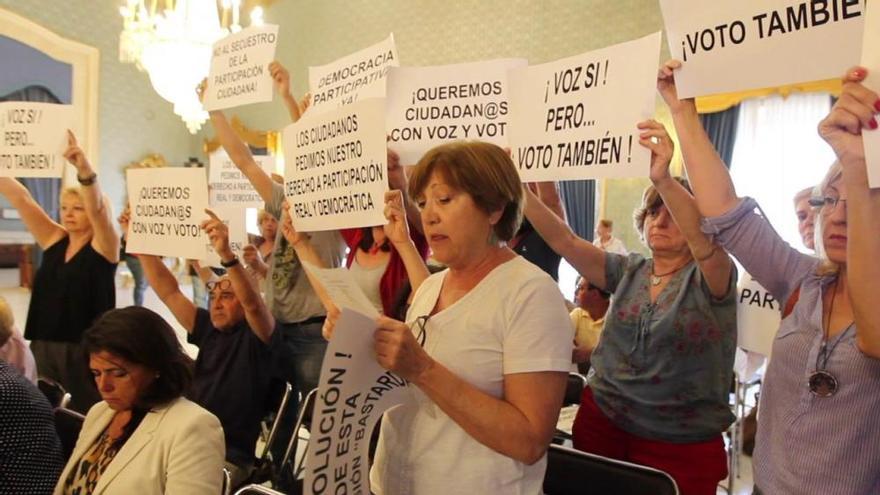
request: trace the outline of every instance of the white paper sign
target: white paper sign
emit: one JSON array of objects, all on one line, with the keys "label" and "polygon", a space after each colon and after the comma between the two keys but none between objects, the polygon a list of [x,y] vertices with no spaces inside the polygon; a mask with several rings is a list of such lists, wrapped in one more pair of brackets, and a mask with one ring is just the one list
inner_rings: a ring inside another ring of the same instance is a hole
[{"label": "white paper sign", "polygon": [[650,163],[650,151],[639,145],[637,123],[653,117],[655,106],[656,78],[661,36],[659,32],[640,39],[549,63],[510,71],[510,128],[509,137],[513,160],[523,181],[541,181],[648,176]]},{"label": "white paper sign", "polygon": [[74,127],[74,113],[71,105],[25,102],[1,102],[0,107],[0,133],[2,133],[2,145],[0,145],[0,176],[9,177],[59,177],[63,175],[65,160],[63,155],[68,143],[67,130]]},{"label": "white paper sign", "polygon": [[857,64],[860,58],[864,0],[715,0],[709,3],[704,0],[660,0],[671,56],[682,61],[683,66],[675,75],[678,94],[682,98],[768,87],[840,77],[848,68]]},{"label": "white paper sign", "polygon": [[771,353],[773,341],[780,325],[782,308],[780,302],[775,300],[772,295],[749,275],[745,273],[737,289],[738,296],[737,307],[738,347],[769,357]]},{"label": "white paper sign", "polygon": [[[235,206],[241,208],[264,208],[264,202],[249,180],[235,165],[224,150],[220,148],[209,156],[209,199],[212,207]],[[270,155],[256,155],[252,157],[259,167],[268,174],[275,173],[275,157]]]},{"label": "white paper sign", "polygon": [[206,246],[209,241],[200,227],[201,222],[208,218],[205,210],[208,206],[207,182],[204,169],[196,168],[171,167],[131,169],[127,172],[128,193],[131,205],[131,217],[126,252],[200,260],[206,258]]},{"label": "white paper sign", "polygon": [[[212,210],[227,226],[228,230],[230,247],[234,254],[241,259],[244,246],[248,244],[248,239],[245,224],[245,209],[238,207],[232,207],[228,206],[222,207],[212,206]],[[209,266],[222,268],[220,256],[214,250],[210,242],[205,236],[207,241],[205,263]]]},{"label": "white paper sign", "polygon": [[[880,8],[875,4],[873,8],[868,8],[865,19],[865,25],[863,41],[861,66],[869,70],[864,85],[880,94]],[[862,134],[865,151],[869,184],[870,188],[880,188],[880,130],[863,129]]]},{"label": "white paper sign", "polygon": [[368,451],[373,428],[384,412],[411,399],[406,381],[394,374],[381,368],[375,359],[373,349],[374,319],[347,309],[342,311],[323,361],[308,450],[304,485],[305,493],[318,494],[344,494],[369,493],[369,474]]},{"label": "white paper sign", "polygon": [[485,141],[504,147],[508,146],[507,134],[509,105],[507,85],[507,72],[512,69],[528,66],[526,59],[501,59],[473,63],[428,67],[395,67],[388,70],[387,89],[387,108],[386,123],[390,139],[403,164],[414,164],[429,149],[445,142],[464,139]]},{"label": "white paper sign", "polygon": [[312,100],[309,112],[322,112],[368,98],[384,98],[386,94],[386,74],[389,68],[399,66],[398,57],[392,33],[385,40],[339,59],[326,65],[309,67],[309,83]]},{"label": "white paper sign", "polygon": [[355,280],[350,270],[346,268],[321,268],[301,260],[304,267],[321,285],[338,309],[348,308],[368,316],[377,317],[381,312],[374,306]]},{"label": "white paper sign", "polygon": [[204,97],[204,108],[209,111],[222,109],[260,102],[271,101],[273,96],[273,82],[267,66],[274,60],[277,42],[278,25],[268,25],[252,26],[217,41],[212,48],[212,57],[206,93]]},{"label": "white paper sign", "polygon": [[384,193],[388,190],[386,141],[384,119],[384,99],[371,98],[321,114],[308,114],[302,119],[284,129],[283,140],[285,155],[285,193],[290,205],[294,225],[299,232],[308,232],[372,226],[385,224],[384,209]]}]

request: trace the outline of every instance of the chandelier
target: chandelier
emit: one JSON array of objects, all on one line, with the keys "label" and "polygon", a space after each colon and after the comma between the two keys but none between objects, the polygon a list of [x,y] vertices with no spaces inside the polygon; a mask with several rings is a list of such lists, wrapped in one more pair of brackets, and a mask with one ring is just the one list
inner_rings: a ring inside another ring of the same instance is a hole
[{"label": "chandelier", "polygon": [[[161,97],[173,104],[174,113],[181,117],[190,132],[195,134],[208,117],[194,89],[209,73],[212,44],[227,35],[241,30],[240,18],[242,0],[222,0],[219,6],[216,0],[126,0],[126,4],[119,8],[123,19],[123,29],[120,34],[119,49],[119,61],[133,63],[141,70],[148,73],[152,86]],[[262,7],[256,6],[250,12],[251,25],[262,25]]]}]

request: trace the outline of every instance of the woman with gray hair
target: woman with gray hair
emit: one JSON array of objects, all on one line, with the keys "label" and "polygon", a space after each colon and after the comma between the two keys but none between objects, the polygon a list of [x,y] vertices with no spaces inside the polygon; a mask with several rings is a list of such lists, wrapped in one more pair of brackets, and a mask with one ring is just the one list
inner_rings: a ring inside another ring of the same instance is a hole
[{"label": "woman with gray hair", "polygon": [[764,217],[756,212],[757,203],[751,198],[738,198],[728,172],[702,128],[692,99],[678,100],[673,73],[681,65],[673,60],[661,68],[658,86],[673,115],[700,212],[706,217],[703,229],[734,254],[748,272],[779,301],[786,301],[795,290],[801,291],[792,314],[783,319],[774,341],[773,355],[764,380],[759,406],[757,440],[754,455],[755,493],[776,493],[859,495],[880,493],[880,307],[877,303],[877,282],[880,278],[880,190],[869,188],[862,134],[876,129],[880,97],[861,84],[868,72],[862,68],[851,69],[843,79],[843,93],[828,115],[819,125],[819,134],[833,149],[838,158],[819,187],[821,194],[817,223],[824,260],[801,253],[783,241]]},{"label": "woman with gray hair", "polygon": [[726,253],[700,232],[698,212],[685,180],[672,177],[669,168],[674,146],[664,127],[656,121],[640,122],[640,143],[652,151],[650,178],[653,184],[645,190],[641,206],[634,211],[635,226],[651,252],[650,258],[634,252],[626,256],[608,253],[579,237],[530,195],[525,214],[548,243],[594,285],[614,294],[600,341],[591,356],[592,370],[572,429],[575,448],[667,471],[675,480],[683,494],[714,494],[718,482],[726,476],[727,464],[722,435],[734,419],[728,404],[736,340],[735,307],[736,270]]}]

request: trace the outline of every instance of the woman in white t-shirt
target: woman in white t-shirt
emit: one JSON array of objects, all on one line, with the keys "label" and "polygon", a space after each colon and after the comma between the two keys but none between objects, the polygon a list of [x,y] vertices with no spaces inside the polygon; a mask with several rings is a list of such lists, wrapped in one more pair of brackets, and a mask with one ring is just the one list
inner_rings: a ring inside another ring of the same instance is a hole
[{"label": "woman in white t-shirt", "polygon": [[410,176],[409,194],[420,207],[424,230],[434,257],[449,268],[428,278],[417,290],[405,323],[380,316],[375,338],[375,351],[380,364],[414,384],[415,400],[386,412],[371,477],[371,490],[378,495],[410,494],[489,493],[541,494],[546,462],[546,451],[553,434],[571,360],[572,344],[570,324],[561,293],[550,277],[506,247],[521,221],[523,192],[511,158],[498,146],[477,142],[458,142],[436,147],[424,156]]}]

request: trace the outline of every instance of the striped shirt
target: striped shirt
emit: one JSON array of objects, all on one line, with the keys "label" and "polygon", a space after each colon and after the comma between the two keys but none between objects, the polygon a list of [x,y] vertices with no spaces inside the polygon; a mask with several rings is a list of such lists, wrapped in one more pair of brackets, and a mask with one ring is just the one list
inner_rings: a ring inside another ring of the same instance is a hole
[{"label": "striped shirt", "polygon": [[[773,345],[773,357],[765,377],[759,409],[756,447],[753,458],[756,485],[766,494],[831,495],[863,495],[880,493],[880,361],[863,355],[856,345],[856,329],[854,325],[842,334],[827,363],[826,369],[838,379],[838,391],[831,397],[816,397],[809,391],[808,378],[816,369],[817,358],[823,339],[822,294],[837,277],[816,275],[819,260],[798,252],[782,240],[765,219],[755,213],[756,202],[747,197],[736,207],[724,215],[704,220],[703,231],[711,235],[741,262],[746,270],[778,300],[785,301],[799,286],[801,295],[792,313],[782,321]],[[836,337],[829,342],[829,348],[836,341]]]}]

